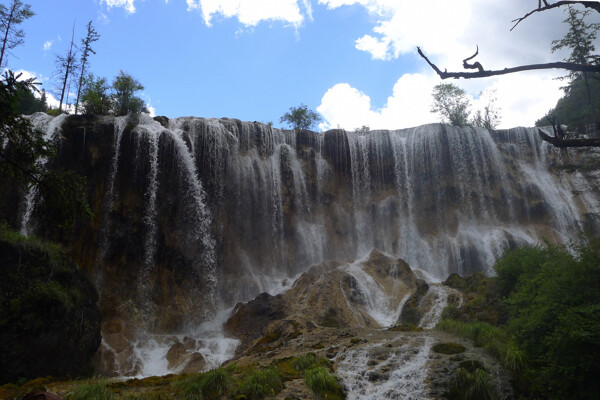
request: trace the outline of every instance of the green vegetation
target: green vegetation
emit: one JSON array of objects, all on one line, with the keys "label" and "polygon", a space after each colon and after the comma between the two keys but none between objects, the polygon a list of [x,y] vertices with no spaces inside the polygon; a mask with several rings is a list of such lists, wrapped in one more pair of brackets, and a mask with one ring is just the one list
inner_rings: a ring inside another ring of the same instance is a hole
[{"label": "green vegetation", "polygon": [[473,118],[470,118],[471,110],[470,112],[471,103],[465,90],[452,83],[440,83],[434,87],[432,94],[434,100],[429,111],[439,114],[441,122],[460,127],[471,125],[488,129],[495,129],[501,122],[500,110],[496,105],[495,91],[489,90],[484,91],[479,94],[481,100],[484,104],[483,109],[475,111]]},{"label": "green vegetation", "polygon": [[455,373],[455,378],[450,391],[448,395],[448,399],[453,400],[490,400],[494,398],[490,384],[489,374],[483,368],[477,368],[472,371],[464,368],[458,368]]},{"label": "green vegetation", "polygon": [[506,253],[495,266],[498,276],[494,278],[479,278],[467,280],[454,276],[446,283],[455,286],[461,286],[467,293],[467,303],[460,309],[447,309],[437,328],[470,338],[477,345],[485,348],[513,373],[516,391],[522,398],[573,399],[584,399],[595,398],[600,391],[596,368],[600,353],[600,241],[594,240],[587,245],[569,249],[552,245],[523,247]]},{"label": "green vegetation", "polygon": [[11,71],[7,71],[0,79],[0,126],[4,129],[0,130],[0,162],[0,177],[12,185],[30,186],[35,185],[38,191],[38,199],[35,210],[39,220],[61,229],[70,229],[79,218],[91,217],[91,211],[87,203],[84,190],[85,184],[85,179],[71,171],[59,169],[53,170],[48,169],[40,160],[49,159],[56,155],[56,146],[51,140],[44,138],[42,131],[34,129],[30,121],[19,114],[19,109],[23,94],[36,90],[34,79],[20,80],[20,74],[14,75]]},{"label": "green vegetation", "polygon": [[138,114],[142,112],[148,112],[142,99],[136,96],[135,93],[144,89],[143,85],[130,75],[121,71],[119,75],[113,80],[112,86],[109,86],[105,78],[98,78],[91,74],[83,80],[83,87],[81,97],[81,101],[84,114],[91,115],[111,115],[121,116],[132,114]]},{"label": "green vegetation", "polygon": [[432,350],[437,353],[449,355],[453,355],[463,353],[466,349],[465,347],[457,343],[438,343],[432,347]]},{"label": "green vegetation", "polygon": [[68,393],[66,397],[70,400],[111,400],[115,398],[115,392],[108,387],[107,381],[102,380],[94,382],[90,381],[82,383],[77,385]]},{"label": "green vegetation", "polygon": [[[598,123],[598,111],[600,111],[600,86],[598,73],[571,71],[568,75],[562,78],[569,81],[563,88],[565,94],[545,116],[536,122],[536,126],[544,126],[552,124],[566,125],[570,136],[586,132],[585,125]],[[596,23],[586,23],[585,18],[590,14],[589,10],[581,10],[568,6],[568,16],[563,22],[569,26],[569,30],[563,38],[552,42],[552,52],[564,49],[570,49],[570,54],[563,61],[586,65],[598,64],[598,56],[595,52],[594,44],[600,24]]]},{"label": "green vegetation", "polygon": [[194,400],[199,398],[207,400],[214,400],[219,398],[226,390],[229,384],[230,377],[228,376],[228,372],[222,368],[218,368],[201,375],[191,375],[176,383],[180,391],[181,399],[188,400]]},{"label": "green vegetation", "polygon": [[283,387],[283,383],[277,371],[272,367],[261,370],[257,370],[253,372],[242,381],[238,387],[237,392],[242,395],[248,400],[260,400],[278,393]]},{"label": "green vegetation", "polygon": [[465,91],[454,84],[450,83],[440,83],[434,87],[432,94],[433,100],[430,111],[440,115],[442,122],[451,124],[459,127],[468,125],[470,110],[469,112],[470,102]]},{"label": "green vegetation", "polygon": [[0,4],[0,36],[2,40],[0,43],[0,70],[7,65],[7,55],[11,50],[24,43],[24,32],[22,29],[18,29],[17,26],[35,15],[29,4],[25,4],[20,0],[10,0],[7,8],[4,4]]},{"label": "green vegetation", "polygon": [[335,376],[326,367],[318,366],[307,371],[304,378],[305,383],[312,393],[319,398],[332,400],[337,399],[343,399],[344,397],[342,389]]},{"label": "green vegetation", "polygon": [[292,126],[296,130],[306,130],[311,129],[314,125],[322,120],[322,117],[316,112],[307,108],[309,107],[301,103],[301,105],[297,107],[290,107],[289,112],[286,113],[281,117],[280,122],[287,123]]},{"label": "green vegetation", "polygon": [[56,245],[38,240],[25,238],[4,225],[0,225],[0,316],[0,377],[3,382],[48,375],[63,376],[70,374],[75,376],[89,372],[89,364],[100,343],[100,314],[96,303],[97,293],[91,284],[79,270]]}]

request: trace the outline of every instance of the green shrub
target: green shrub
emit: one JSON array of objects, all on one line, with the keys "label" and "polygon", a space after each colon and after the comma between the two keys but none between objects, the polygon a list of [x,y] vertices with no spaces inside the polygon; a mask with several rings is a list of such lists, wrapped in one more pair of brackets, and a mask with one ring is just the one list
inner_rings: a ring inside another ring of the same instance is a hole
[{"label": "green shrub", "polygon": [[307,353],[292,360],[292,366],[295,370],[299,371],[303,371],[309,369],[313,367],[317,360],[317,358],[314,353]]},{"label": "green shrub", "polygon": [[313,394],[320,398],[331,399],[343,398],[343,393],[341,387],[336,378],[327,368],[320,366],[309,370],[306,372],[304,380],[306,385]]},{"label": "green shrub", "polygon": [[209,400],[215,400],[225,392],[229,383],[230,379],[226,370],[221,368],[210,371],[201,375],[192,375],[178,382],[176,385],[183,399],[188,400],[194,400],[198,399]]},{"label": "green shrub", "polygon": [[493,399],[493,395],[488,374],[485,370],[479,368],[471,372],[464,368],[457,368],[454,381],[448,397],[451,399],[470,400],[489,400]]},{"label": "green shrub", "polygon": [[249,376],[243,380],[238,389],[239,393],[245,396],[246,400],[258,400],[263,399],[268,396],[274,395],[282,389],[283,385],[279,376],[275,369],[271,368],[268,368],[260,371],[255,371]]}]

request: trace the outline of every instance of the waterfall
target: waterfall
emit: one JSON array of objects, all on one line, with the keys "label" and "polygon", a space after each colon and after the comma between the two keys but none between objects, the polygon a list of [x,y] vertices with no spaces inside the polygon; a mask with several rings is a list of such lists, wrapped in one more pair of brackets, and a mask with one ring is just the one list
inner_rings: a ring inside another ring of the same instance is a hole
[{"label": "waterfall", "polygon": [[[362,260],[374,247],[394,258],[401,258],[430,281],[442,281],[451,273],[467,274],[478,271],[493,275],[492,264],[507,248],[544,239],[567,243],[587,229],[598,231],[596,217],[600,206],[597,174],[583,170],[569,173],[559,167],[588,154],[582,150],[561,151],[540,140],[536,130],[522,128],[496,131],[431,124],[408,129],[371,131],[367,134],[334,130],[323,133],[283,131],[258,123],[231,119],[177,118],[163,126],[148,116],[73,120],[66,128],[67,115],[54,118],[36,113],[32,121],[49,138],[60,132],[65,139],[58,158],[81,160],[96,218],[82,231],[76,248],[82,250],[83,268],[98,275],[96,281],[105,309],[118,316],[142,324],[149,335],[137,349],[138,360],[150,360],[173,342],[155,335],[192,333],[210,338],[196,349],[216,363],[225,352],[222,332],[213,327],[199,333],[198,327],[215,321],[220,313],[265,291],[274,294],[290,288],[294,279],[313,265],[329,260]],[[381,325],[391,325],[398,318],[404,299],[389,299],[380,282],[367,276],[359,268],[349,267],[347,271],[359,284],[371,317]],[[431,312],[420,323],[428,329],[438,319],[446,296],[440,286],[431,285]],[[36,195],[34,188],[21,200],[21,230],[28,233]],[[145,301],[153,303],[147,308],[140,305]],[[79,123],[83,130],[71,129]]]},{"label": "waterfall", "polygon": [[[46,141],[51,141],[57,134],[66,116],[67,115],[62,115],[56,118],[53,118],[44,113],[38,113],[31,116],[31,122],[34,128],[43,132],[43,139]],[[32,233],[31,220],[33,213],[38,192],[37,184],[31,184],[27,189],[24,201],[25,204],[20,223],[20,233],[25,236],[28,236]],[[41,158],[35,161],[37,165],[43,165],[48,161],[44,158]]]}]

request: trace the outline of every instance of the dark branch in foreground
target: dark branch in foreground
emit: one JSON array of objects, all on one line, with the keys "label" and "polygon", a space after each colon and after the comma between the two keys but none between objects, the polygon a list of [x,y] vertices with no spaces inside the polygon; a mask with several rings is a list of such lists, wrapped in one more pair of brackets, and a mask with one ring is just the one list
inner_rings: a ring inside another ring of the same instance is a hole
[{"label": "dark branch in foreground", "polygon": [[511,31],[521,22],[530,16],[535,13],[544,11],[563,6],[568,5],[580,4],[587,8],[593,9],[600,13],[600,3],[597,1],[572,1],[562,0],[552,4],[548,4],[544,1],[546,5],[543,7],[539,7],[536,9],[531,11],[523,16],[512,21],[512,22],[516,22],[511,29]]},{"label": "dark branch in foreground", "polygon": [[[463,79],[480,78],[494,76],[532,70],[553,69],[562,69],[571,71],[586,72],[600,72],[600,65],[585,65],[567,62],[559,62],[525,65],[511,68],[507,68],[500,70],[484,70],[478,62],[466,68],[477,68],[480,70],[476,72],[447,72],[447,70],[442,71],[425,56],[421,49],[417,47],[418,53],[442,79],[455,78],[453,79],[465,78]],[[475,56],[473,56],[463,61],[463,66],[469,60]]]},{"label": "dark branch in foreground", "polygon": [[557,136],[551,136],[547,134],[540,129],[537,130],[542,140],[548,142],[556,147],[600,147],[600,138],[582,138],[562,139]]}]

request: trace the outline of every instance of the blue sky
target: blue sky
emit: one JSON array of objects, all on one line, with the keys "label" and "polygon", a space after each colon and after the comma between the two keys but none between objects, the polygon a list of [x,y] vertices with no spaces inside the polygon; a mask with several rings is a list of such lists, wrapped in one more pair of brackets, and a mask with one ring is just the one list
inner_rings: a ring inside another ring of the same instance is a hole
[{"label": "blue sky", "polygon": [[[91,71],[110,80],[122,70],[132,75],[145,86],[143,97],[155,113],[173,118],[181,116],[224,117],[279,123],[279,117],[291,107],[304,103],[325,117],[321,129],[339,126],[350,130],[365,125],[375,128],[397,129],[438,120],[429,111],[432,87],[440,81],[414,50],[419,44],[440,67],[458,70],[464,57],[473,53],[476,43],[480,48],[480,60],[486,68],[502,68],[519,64],[560,60],[565,54],[549,54],[550,41],[562,37],[566,28],[561,22],[565,16],[560,10],[533,16],[511,33],[510,21],[536,6],[536,0],[506,0],[499,2],[484,0],[432,0],[428,1],[380,0],[25,0],[37,14],[22,25],[26,35],[24,45],[14,50],[8,61],[10,69],[26,71],[37,76],[49,92],[53,86],[56,55],[67,52],[74,22],[77,43],[85,33],[85,24],[91,19],[101,37],[94,47],[97,53],[90,58]],[[504,118],[501,126],[531,125],[551,107],[561,95],[555,72],[537,72],[484,80],[454,81],[471,95],[474,108],[480,107],[479,94],[484,89],[494,89]]]}]

